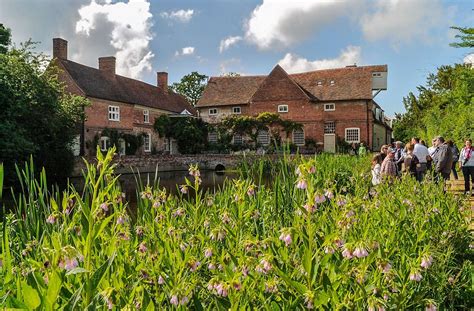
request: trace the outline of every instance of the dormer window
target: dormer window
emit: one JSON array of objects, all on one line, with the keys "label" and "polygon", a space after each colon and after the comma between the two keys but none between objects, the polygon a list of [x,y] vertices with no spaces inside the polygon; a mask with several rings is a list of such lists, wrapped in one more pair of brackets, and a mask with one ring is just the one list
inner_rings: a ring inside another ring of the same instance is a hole
[{"label": "dormer window", "polygon": [[278,105],[278,112],[281,113],[287,113],[288,111],[288,105]]}]

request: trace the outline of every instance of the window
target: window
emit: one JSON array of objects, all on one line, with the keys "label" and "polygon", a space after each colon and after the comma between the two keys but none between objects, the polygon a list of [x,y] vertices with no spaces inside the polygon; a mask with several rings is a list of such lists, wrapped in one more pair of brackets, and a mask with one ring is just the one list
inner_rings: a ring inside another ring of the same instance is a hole
[{"label": "window", "polygon": [[145,134],[144,139],[144,151],[147,152],[151,152],[151,134],[149,133],[147,134]]},{"label": "window", "polygon": [[243,143],[243,138],[241,134],[234,134],[233,137],[233,144],[240,145]]},{"label": "window", "polygon": [[278,112],[280,113],[284,113],[288,112],[288,105],[279,105],[278,108]]},{"label": "window", "polygon": [[260,130],[258,133],[257,139],[257,143],[258,143],[265,146],[268,145],[269,145],[270,141],[269,134],[267,130]]},{"label": "window", "polygon": [[216,108],[212,108],[210,109],[209,110],[209,115],[217,115],[218,111],[218,109]]},{"label": "window", "polygon": [[101,151],[107,151],[110,146],[110,141],[109,137],[105,136],[102,136],[100,139],[100,147]]},{"label": "window", "polygon": [[322,81],[318,81],[317,84],[317,86],[322,86],[323,82],[322,84]]},{"label": "window", "polygon": [[144,110],[143,113],[143,119],[144,123],[148,123],[150,122],[149,119],[149,110]]},{"label": "window", "polygon": [[334,111],[335,109],[335,104],[333,103],[327,103],[329,104],[324,104],[324,111]]},{"label": "window", "polygon": [[360,141],[360,129],[358,128],[346,128],[345,131],[345,138],[346,142],[351,143],[359,143]]},{"label": "window", "polygon": [[112,121],[120,121],[120,107],[118,106],[108,106],[108,119]]},{"label": "window", "polygon": [[303,129],[293,130],[293,143],[297,145],[298,146],[304,146],[305,144],[305,138],[304,131]]},{"label": "window", "polygon": [[218,135],[217,132],[209,132],[208,135],[208,142],[211,143],[217,143],[218,139]]},{"label": "window", "polygon": [[119,155],[124,156],[126,153],[126,143],[124,139],[120,138],[118,141],[119,146],[118,147],[118,151]]},{"label": "window", "polygon": [[381,73],[372,73],[372,76],[375,77],[381,77]]},{"label": "window", "polygon": [[324,134],[335,134],[335,122],[333,121],[327,121],[329,122],[325,122],[324,127]]},{"label": "window", "polygon": [[241,114],[241,107],[233,107],[232,111],[234,115],[235,114]]},{"label": "window", "polygon": [[335,85],[335,81],[333,80],[330,81],[330,86],[334,86]]}]

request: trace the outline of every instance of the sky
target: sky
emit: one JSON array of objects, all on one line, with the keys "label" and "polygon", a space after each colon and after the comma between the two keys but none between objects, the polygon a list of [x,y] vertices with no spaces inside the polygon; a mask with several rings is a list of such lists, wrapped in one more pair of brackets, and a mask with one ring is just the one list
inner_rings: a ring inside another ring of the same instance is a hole
[{"label": "sky", "polygon": [[425,84],[427,75],[435,72],[438,66],[465,62],[474,63],[474,51],[450,47],[448,43],[455,42],[456,33],[450,26],[472,27],[474,23],[474,2],[470,0],[125,0],[121,1],[101,0],[0,0],[0,22],[11,29],[13,42],[17,45],[29,39],[38,43],[36,51],[52,55],[52,38],[61,37],[68,41],[68,59],[94,67],[98,66],[98,57],[114,55],[117,59],[117,73],[156,85],[156,71],[169,72],[169,83],[177,82],[185,75],[195,71],[208,76],[218,76],[231,72],[247,75],[267,75],[277,63],[290,73],[301,72],[352,65],[388,65],[388,90],[380,92],[375,99],[390,116],[404,111],[402,100],[409,92],[416,92],[416,86]]}]

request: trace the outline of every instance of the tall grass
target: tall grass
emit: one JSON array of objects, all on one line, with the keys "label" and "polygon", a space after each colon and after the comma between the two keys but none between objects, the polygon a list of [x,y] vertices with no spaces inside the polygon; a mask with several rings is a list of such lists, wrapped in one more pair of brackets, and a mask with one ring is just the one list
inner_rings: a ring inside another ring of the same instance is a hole
[{"label": "tall grass", "polygon": [[[61,193],[56,189],[48,191],[45,174],[35,181],[31,165],[22,170],[24,190],[15,196],[15,213],[3,218],[0,304],[5,307],[35,309],[217,309],[343,309],[463,309],[472,305],[472,258],[466,208],[461,199],[443,192],[442,187],[429,181],[421,184],[409,178],[371,188],[368,160],[341,156],[322,155],[312,158],[284,155],[279,159],[244,163],[241,168],[241,178],[227,181],[216,191],[203,192],[200,188],[200,173],[197,167],[190,167],[190,176],[184,180],[179,194],[173,196],[160,187],[157,179],[144,184],[138,183],[136,217],[130,218],[125,200],[113,171],[113,151],[104,156],[99,152],[97,165],[87,164],[84,190],[79,194],[72,186]],[[265,174],[270,174],[272,182],[265,182]],[[195,191],[195,197],[189,198],[189,191]]]}]

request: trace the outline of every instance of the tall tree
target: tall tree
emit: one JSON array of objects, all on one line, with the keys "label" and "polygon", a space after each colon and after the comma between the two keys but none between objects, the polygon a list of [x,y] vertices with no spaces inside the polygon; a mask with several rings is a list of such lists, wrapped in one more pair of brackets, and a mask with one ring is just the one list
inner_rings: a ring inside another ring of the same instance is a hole
[{"label": "tall tree", "polygon": [[7,28],[2,24],[0,24],[0,54],[5,54],[8,50],[8,46],[10,45],[11,41],[11,32],[9,28]]},{"label": "tall tree", "polygon": [[454,36],[457,37],[455,38],[462,40],[459,42],[451,43],[450,45],[454,47],[463,48],[474,48],[474,28],[472,27],[454,27],[456,26],[450,28],[457,30],[461,33]]},{"label": "tall tree", "polygon": [[187,98],[190,103],[195,106],[200,98],[207,84],[208,76],[200,74],[194,71],[187,75],[183,76],[179,83],[173,83],[170,88],[175,92],[182,95]]}]

